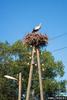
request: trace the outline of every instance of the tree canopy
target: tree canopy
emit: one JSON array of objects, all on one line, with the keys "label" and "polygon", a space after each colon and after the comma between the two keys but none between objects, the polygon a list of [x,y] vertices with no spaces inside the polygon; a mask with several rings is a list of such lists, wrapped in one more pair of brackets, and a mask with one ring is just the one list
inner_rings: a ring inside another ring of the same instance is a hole
[{"label": "tree canopy", "polygon": [[[32,47],[28,47],[23,44],[21,40],[19,40],[12,44],[12,45],[7,42],[3,43],[4,42],[0,42],[0,100],[17,100],[18,94],[18,82],[4,78],[4,75],[8,75],[13,76],[17,78],[18,78],[18,73],[21,72],[22,74],[23,81],[22,82],[22,94],[25,94],[26,95],[27,86],[29,73],[30,66],[31,60],[31,55]],[[57,80],[57,77],[61,77],[60,78],[64,76],[64,66],[62,62],[63,61],[56,61],[52,54],[48,51],[42,51],[41,49],[40,53],[41,69],[42,73],[43,87],[44,95],[47,96],[51,96],[58,93],[59,90],[64,92],[65,90],[65,85],[66,81],[64,80],[60,80],[62,81]],[[35,90],[34,91],[34,95],[37,97],[39,97],[39,83],[37,67],[36,57],[36,53],[35,56],[35,62],[33,74],[33,78],[32,82],[31,91]]]}]

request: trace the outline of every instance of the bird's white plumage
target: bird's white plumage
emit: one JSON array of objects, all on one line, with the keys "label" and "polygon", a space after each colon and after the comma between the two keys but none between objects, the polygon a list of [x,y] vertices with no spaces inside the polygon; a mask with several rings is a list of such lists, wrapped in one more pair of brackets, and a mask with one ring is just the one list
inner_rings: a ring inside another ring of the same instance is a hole
[{"label": "bird's white plumage", "polygon": [[39,30],[41,27],[41,22],[40,24],[34,27],[33,32],[39,31]]},{"label": "bird's white plumage", "polygon": [[41,28],[41,24],[40,24],[34,27],[36,28],[33,29],[37,30]]}]

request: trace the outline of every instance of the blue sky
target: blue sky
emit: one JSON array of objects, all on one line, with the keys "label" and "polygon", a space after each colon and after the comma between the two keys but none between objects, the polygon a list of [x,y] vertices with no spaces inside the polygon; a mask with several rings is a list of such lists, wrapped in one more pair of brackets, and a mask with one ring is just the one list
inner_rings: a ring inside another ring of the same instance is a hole
[{"label": "blue sky", "polygon": [[22,39],[27,32],[31,32],[34,26],[40,23],[42,23],[42,27],[40,31],[40,32],[45,33],[48,35],[49,39],[51,38],[65,33],[66,35],[56,39],[52,41],[49,41],[47,48],[47,50],[51,51],[54,56],[56,60],[62,60],[65,66],[65,74],[63,79],[67,79],[67,49],[61,50],[62,51],[52,52],[53,50],[67,46],[67,0],[0,0],[0,41],[6,41],[6,40],[10,43],[14,43],[16,40],[21,39]]}]

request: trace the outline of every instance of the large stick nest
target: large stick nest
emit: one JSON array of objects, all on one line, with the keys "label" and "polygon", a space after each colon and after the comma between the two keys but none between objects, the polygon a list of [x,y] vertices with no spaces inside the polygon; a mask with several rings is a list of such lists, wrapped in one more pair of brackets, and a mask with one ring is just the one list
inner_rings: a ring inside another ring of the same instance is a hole
[{"label": "large stick nest", "polygon": [[46,46],[48,42],[48,38],[47,35],[43,35],[40,33],[28,33],[25,37],[23,41],[24,44],[31,45],[37,47]]}]

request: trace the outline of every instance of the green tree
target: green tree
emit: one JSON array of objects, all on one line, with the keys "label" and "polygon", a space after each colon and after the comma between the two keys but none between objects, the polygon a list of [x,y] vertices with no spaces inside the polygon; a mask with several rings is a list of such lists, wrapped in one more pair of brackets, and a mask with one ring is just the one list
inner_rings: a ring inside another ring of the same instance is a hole
[{"label": "green tree", "polygon": [[[22,86],[22,94],[26,94],[28,79],[30,66],[31,60],[31,54],[32,48],[30,47],[26,47],[28,46],[23,45],[22,41],[18,40],[20,41],[17,41],[13,44],[11,45],[7,42],[4,43],[0,42],[0,100],[17,100],[18,94],[18,82],[11,80],[6,79],[5,80],[4,75],[9,74],[7,75],[13,76],[17,78],[18,78],[18,73],[21,72],[22,72],[22,76],[24,80],[23,79]],[[40,53],[41,67],[42,75],[43,85],[44,95],[47,96],[47,95],[50,96],[57,94],[59,90],[59,86],[60,86],[60,90],[65,91],[65,85],[66,81],[65,80],[61,81],[59,81],[58,82],[57,77],[63,77],[64,73],[64,66],[62,62],[63,61],[55,61],[55,60],[51,53],[47,51],[41,51]],[[33,74],[33,78],[32,83],[31,90],[32,92],[34,88],[34,95],[39,97],[39,86],[38,73],[36,63],[37,63],[36,60],[36,52],[35,55],[35,62]]]}]

